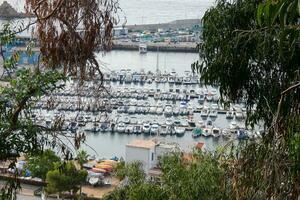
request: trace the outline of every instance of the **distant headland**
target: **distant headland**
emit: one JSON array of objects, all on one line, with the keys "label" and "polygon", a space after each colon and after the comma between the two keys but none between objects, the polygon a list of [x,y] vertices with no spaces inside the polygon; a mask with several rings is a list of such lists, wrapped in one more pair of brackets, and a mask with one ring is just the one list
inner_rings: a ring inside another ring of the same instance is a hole
[{"label": "distant headland", "polygon": [[4,1],[0,6],[0,19],[6,19],[23,18],[31,17],[34,15],[25,13],[19,12],[18,12],[6,1]]}]

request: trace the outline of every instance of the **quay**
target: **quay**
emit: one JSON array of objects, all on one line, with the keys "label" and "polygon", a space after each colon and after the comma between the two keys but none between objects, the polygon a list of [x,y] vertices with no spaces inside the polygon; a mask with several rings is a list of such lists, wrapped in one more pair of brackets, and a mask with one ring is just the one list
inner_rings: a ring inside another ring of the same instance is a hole
[{"label": "quay", "polygon": [[[197,53],[196,48],[196,43],[190,42],[171,43],[163,42],[158,42],[156,43],[152,42],[148,42],[147,45],[147,50],[150,51],[172,52],[180,52],[193,53]],[[115,50],[130,50],[137,51],[139,48],[139,43],[133,42],[124,42],[116,40],[113,45],[112,49]]]}]

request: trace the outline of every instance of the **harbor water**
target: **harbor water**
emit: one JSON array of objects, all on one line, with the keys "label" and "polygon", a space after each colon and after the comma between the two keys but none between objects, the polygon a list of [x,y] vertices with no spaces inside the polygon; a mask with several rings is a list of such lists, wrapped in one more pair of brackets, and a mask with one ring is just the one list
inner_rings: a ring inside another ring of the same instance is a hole
[{"label": "harbor water", "polygon": [[[162,71],[170,72],[171,70],[175,70],[178,74],[182,74],[187,70],[191,70],[191,64],[198,59],[198,54],[192,53],[183,53],[149,52],[146,54],[139,54],[138,51],[112,51],[104,55],[102,54],[98,54],[98,60],[103,66],[102,71],[108,73],[113,70],[129,69],[133,71],[138,71],[142,70],[154,72],[157,68]],[[190,151],[199,142],[204,142],[207,150],[214,150],[217,146],[225,144],[228,140],[225,141],[221,138],[217,140],[212,137],[206,137],[192,138],[192,131],[187,131],[182,137],[172,136],[151,136],[143,134],[136,135],[136,134],[103,133],[87,133],[87,138],[86,143],[89,145],[83,145],[83,148],[88,151],[89,154],[102,158],[103,157],[109,158],[114,156],[121,157],[125,157],[125,146],[133,140],[138,139],[158,139],[159,141],[174,142],[178,143],[183,151]],[[154,84],[156,83],[142,85],[138,84],[115,83],[111,82],[105,84],[113,89],[122,89],[126,90],[128,88],[141,89],[145,88],[150,89],[160,89],[167,92],[170,88],[183,90],[186,89],[192,89],[196,90],[201,87],[197,84],[188,86],[184,85],[178,86],[166,84]],[[164,116],[150,115],[130,115],[130,117],[136,117],[139,123],[146,120],[153,121],[160,121],[165,120]],[[226,118],[224,113],[213,120],[213,124],[221,128],[225,128],[229,126],[230,122]],[[201,120],[200,113],[194,113],[194,120],[196,121]],[[191,102],[195,107],[198,105],[197,100],[191,101]],[[116,117],[117,113],[111,113],[112,116]],[[154,100],[147,100],[151,103],[154,103]],[[243,127],[243,121],[238,123]],[[202,87],[203,88],[212,89],[212,87]]]}]

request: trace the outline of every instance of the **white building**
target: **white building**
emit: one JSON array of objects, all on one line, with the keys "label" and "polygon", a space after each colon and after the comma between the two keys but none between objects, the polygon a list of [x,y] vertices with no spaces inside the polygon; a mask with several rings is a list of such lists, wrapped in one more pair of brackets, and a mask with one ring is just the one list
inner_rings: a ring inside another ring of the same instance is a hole
[{"label": "white building", "polygon": [[160,157],[167,154],[167,153],[174,152],[179,150],[178,146],[173,144],[169,144],[157,142],[155,142],[151,140],[135,140],[130,143],[126,145],[126,149],[125,158],[126,163],[131,163],[135,161],[139,161],[143,164],[143,168],[147,174],[151,169],[156,168]]},{"label": "white building", "polygon": [[145,171],[146,172],[150,170],[151,168],[155,167],[155,162],[156,164],[155,157],[155,146],[156,146],[155,142],[154,142],[150,140],[135,140],[130,143],[126,145],[126,154],[125,152],[126,159],[126,163],[131,163],[135,161],[139,161],[143,164],[143,168]]}]

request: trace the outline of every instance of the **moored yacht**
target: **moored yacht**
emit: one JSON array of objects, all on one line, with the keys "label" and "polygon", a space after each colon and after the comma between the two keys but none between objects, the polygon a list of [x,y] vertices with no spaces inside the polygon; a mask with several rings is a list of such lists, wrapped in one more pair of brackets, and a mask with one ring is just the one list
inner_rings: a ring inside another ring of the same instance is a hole
[{"label": "moored yacht", "polygon": [[147,45],[144,43],[140,43],[139,46],[139,52],[140,54],[144,54],[147,53]]}]

